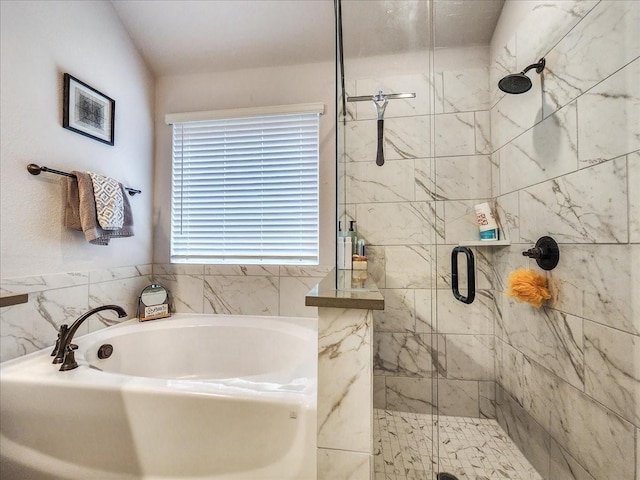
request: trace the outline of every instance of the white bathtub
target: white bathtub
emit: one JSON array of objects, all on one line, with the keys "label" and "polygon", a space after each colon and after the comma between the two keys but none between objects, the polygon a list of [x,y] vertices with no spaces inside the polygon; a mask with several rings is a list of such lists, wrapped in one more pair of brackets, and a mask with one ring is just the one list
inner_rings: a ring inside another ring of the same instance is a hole
[{"label": "white bathtub", "polygon": [[[61,373],[51,362],[50,348],[0,365],[0,476],[2,480],[115,479],[315,480],[316,472],[317,325],[315,319],[181,314],[170,318],[140,323],[134,320],[75,339],[80,348],[76,351],[77,369]],[[113,345],[113,354],[108,359],[97,359],[97,349],[104,343]]]}]

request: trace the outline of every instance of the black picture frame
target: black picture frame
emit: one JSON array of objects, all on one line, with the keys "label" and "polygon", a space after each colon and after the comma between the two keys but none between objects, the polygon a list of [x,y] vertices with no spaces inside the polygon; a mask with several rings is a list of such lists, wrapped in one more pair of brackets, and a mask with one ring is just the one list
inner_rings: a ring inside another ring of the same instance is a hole
[{"label": "black picture frame", "polygon": [[63,127],[77,133],[107,144],[113,146],[115,139],[115,101],[92,87],[69,74],[64,72],[63,109]]}]

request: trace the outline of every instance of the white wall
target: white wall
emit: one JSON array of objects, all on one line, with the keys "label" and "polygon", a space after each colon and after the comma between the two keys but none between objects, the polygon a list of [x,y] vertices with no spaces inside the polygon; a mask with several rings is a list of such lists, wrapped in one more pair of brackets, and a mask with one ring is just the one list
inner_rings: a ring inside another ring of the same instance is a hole
[{"label": "white wall", "polygon": [[169,263],[170,253],[170,225],[171,137],[171,126],[164,123],[164,116],[170,113],[318,102],[325,103],[325,113],[320,120],[320,265],[334,265],[335,246],[334,242],[335,226],[335,99],[334,63],[322,63],[208,74],[162,77],[157,80],[156,119],[156,161],[154,217],[154,263]]},{"label": "white wall", "polygon": [[[105,1],[3,1],[1,5],[1,91],[1,181],[1,256],[2,278],[51,274],[151,263],[151,209],[152,201],[154,80],[121,24],[110,3]],[[144,193],[131,198],[136,234],[133,238],[113,240],[108,248],[88,244],[81,232],[69,231],[62,226],[64,207],[64,177],[44,173],[37,177],[29,175],[25,166],[31,162],[62,170],[91,170],[117,178],[125,185],[140,189]],[[64,71],[71,74],[115,100],[115,146],[110,146],[62,128],[62,92]]]}]

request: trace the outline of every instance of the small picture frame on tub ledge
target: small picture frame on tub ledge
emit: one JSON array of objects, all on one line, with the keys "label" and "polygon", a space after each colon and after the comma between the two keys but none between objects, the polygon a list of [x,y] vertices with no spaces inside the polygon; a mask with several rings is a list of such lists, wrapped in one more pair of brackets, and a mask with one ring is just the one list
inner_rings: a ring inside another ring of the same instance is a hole
[{"label": "small picture frame on tub ledge", "polygon": [[114,145],[115,120],[115,101],[109,97],[67,73],[64,73],[63,108],[63,127],[80,134],[112,146]]},{"label": "small picture frame on tub ledge", "polygon": [[140,322],[144,321],[169,317],[171,314],[171,298],[168,290],[160,284],[150,284],[143,289],[138,298],[137,315]]}]

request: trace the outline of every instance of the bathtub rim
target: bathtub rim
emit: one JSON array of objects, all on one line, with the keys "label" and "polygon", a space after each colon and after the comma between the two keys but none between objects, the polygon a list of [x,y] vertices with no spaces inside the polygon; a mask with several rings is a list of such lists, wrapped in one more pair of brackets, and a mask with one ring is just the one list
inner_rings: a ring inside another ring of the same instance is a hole
[{"label": "bathtub rim", "polygon": [[[207,319],[235,326],[252,321],[257,321],[281,327],[294,326],[294,335],[305,341],[317,340],[317,319],[312,317],[301,317],[179,313],[167,318],[141,322],[135,318],[74,338],[74,342],[80,346],[75,355],[79,368],[64,372],[58,371],[59,366],[51,364],[51,345],[38,351],[0,363],[0,374],[2,381],[23,382],[36,382],[49,385],[63,386],[71,388],[118,389],[125,391],[153,391],[158,393],[188,395],[207,395],[225,397],[233,397],[239,400],[272,402],[281,401],[288,403],[303,404],[310,408],[315,408],[317,399],[317,364],[314,378],[310,379],[309,385],[302,391],[282,391],[264,390],[238,387],[222,381],[185,379],[167,379],[151,377],[143,377],[105,371],[92,367],[84,356],[84,349],[116,335],[127,334],[122,331],[130,329],[137,330],[171,328],[179,328],[190,320],[200,324],[207,324]],[[316,349],[312,355],[318,354]]]}]

